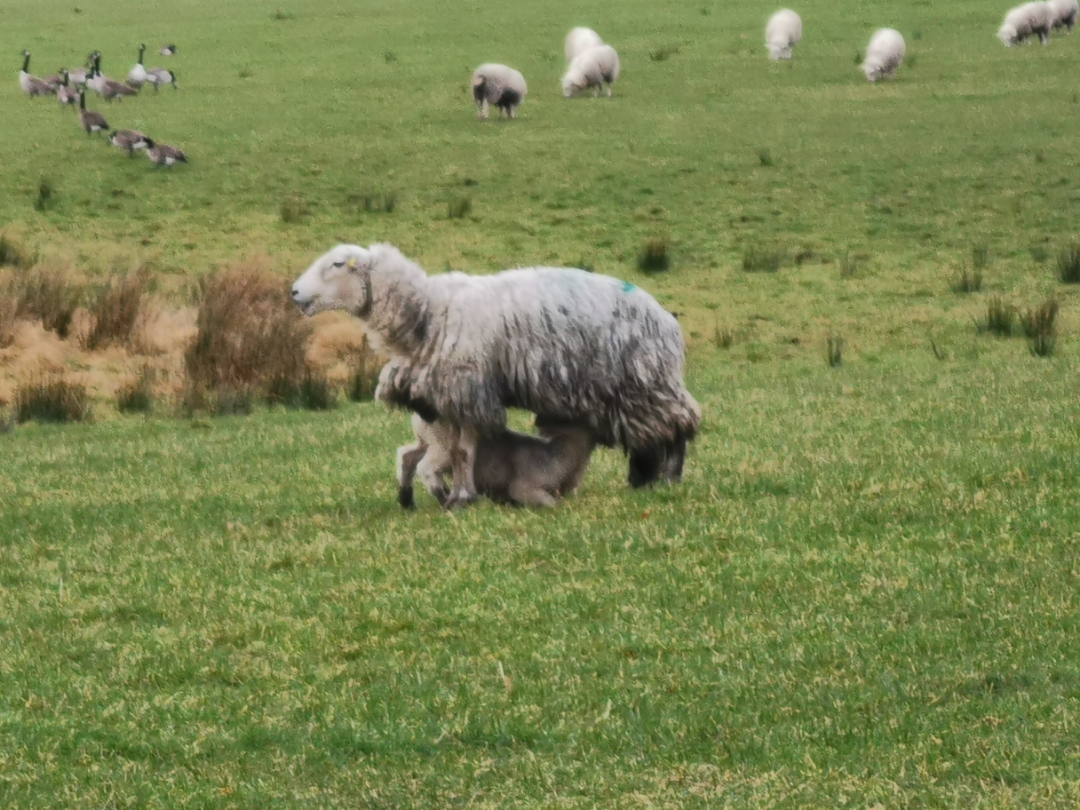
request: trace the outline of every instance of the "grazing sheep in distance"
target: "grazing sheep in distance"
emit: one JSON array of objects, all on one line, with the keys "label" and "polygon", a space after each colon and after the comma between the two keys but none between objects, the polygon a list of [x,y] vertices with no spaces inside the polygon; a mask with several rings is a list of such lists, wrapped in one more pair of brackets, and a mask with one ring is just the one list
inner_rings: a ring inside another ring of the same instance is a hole
[{"label": "grazing sheep in distance", "polygon": [[1049,4],[1054,15],[1053,23],[1052,27],[1055,29],[1065,27],[1070,34],[1076,25],[1080,16],[1080,2],[1077,0],[1049,0]]},{"label": "grazing sheep in distance", "polygon": [[502,64],[487,63],[478,67],[474,72],[472,78],[472,88],[473,96],[478,108],[479,120],[487,120],[489,104],[497,106],[500,111],[500,117],[505,112],[508,118],[514,118],[516,109],[522,102],[527,93],[527,85],[523,76],[520,72]]},{"label": "grazing sheep in distance", "polygon": [[789,9],[780,9],[769,19],[766,29],[766,45],[771,60],[791,59],[793,46],[800,41],[802,36],[802,24],[801,19],[797,13]]},{"label": "grazing sheep in distance", "polygon": [[591,48],[603,45],[603,41],[597,33],[591,29],[583,27],[575,27],[568,34],[565,41],[565,55],[568,63],[572,62],[578,55]]},{"label": "grazing sheep in distance", "polygon": [[[579,425],[540,423],[538,437],[509,430],[491,437],[481,437],[477,443],[474,476],[477,493],[500,503],[547,507],[577,488],[586,470],[595,442],[589,430]],[[397,466],[400,504],[407,509],[414,508],[413,481],[418,472],[427,490],[442,506],[447,504],[450,494],[444,477],[453,469],[454,436],[451,426],[441,421],[427,423],[418,413],[412,416],[412,426],[417,442],[398,449]]]},{"label": "grazing sheep in distance", "polygon": [[574,58],[562,80],[563,97],[570,98],[590,87],[594,88],[593,93],[594,98],[598,96],[600,89],[606,85],[607,96],[612,96],[612,86],[619,76],[620,70],[619,58],[615,49],[608,45],[601,45],[584,51]]},{"label": "grazing sheep in distance", "polygon": [[660,478],[680,480],[686,445],[697,434],[701,408],[683,385],[684,345],[678,321],[644,290],[610,277],[567,268],[523,268],[481,277],[452,273],[431,276],[391,245],[339,245],[316,260],[294,283],[292,297],[305,315],[342,308],[361,320],[371,340],[392,359],[380,376],[376,399],[420,413],[428,422],[441,419],[460,432],[450,506],[476,497],[472,476],[475,449],[466,434],[499,435],[505,428],[507,407],[520,407],[547,421],[583,424],[600,444],[622,447],[630,456],[630,485],[645,486]]},{"label": "grazing sheep in distance", "polygon": [[902,64],[906,49],[905,43],[901,34],[894,29],[884,28],[877,31],[872,37],[868,46],[866,56],[861,68],[869,81],[876,82],[881,76],[887,75],[894,80],[896,69]]},{"label": "grazing sheep in distance", "polygon": [[1007,48],[1026,40],[1036,33],[1044,45],[1048,44],[1051,30],[1053,26],[1055,15],[1049,4],[1045,2],[1030,2],[1014,8],[1007,13],[1004,21],[997,35]]}]

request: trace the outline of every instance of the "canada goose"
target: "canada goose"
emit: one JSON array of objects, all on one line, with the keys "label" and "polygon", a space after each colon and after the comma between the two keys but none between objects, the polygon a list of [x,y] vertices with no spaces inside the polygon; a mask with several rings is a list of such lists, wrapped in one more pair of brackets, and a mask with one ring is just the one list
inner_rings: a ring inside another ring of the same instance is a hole
[{"label": "canada goose", "polygon": [[148,78],[147,72],[143,64],[143,56],[146,49],[145,44],[140,44],[138,60],[135,66],[129,72],[127,79],[127,84],[136,89],[140,89],[146,82]]},{"label": "canada goose", "polygon": [[95,52],[91,58],[90,70],[85,83],[86,86],[103,96],[106,85],[109,80],[100,72],[100,66],[101,56],[99,52]]},{"label": "canada goose", "polygon": [[153,84],[156,92],[161,84],[172,84],[175,90],[177,89],[176,78],[176,73],[162,68],[153,68],[148,71],[148,82]]},{"label": "canada goose", "polygon": [[147,153],[148,157],[155,165],[162,166],[171,166],[179,162],[187,163],[187,159],[185,153],[181,150],[166,144],[150,142],[153,144],[147,148]]},{"label": "canada goose", "polygon": [[102,96],[108,101],[126,96],[132,96],[137,95],[137,90],[123,83],[111,79],[106,81]]},{"label": "canada goose", "polygon": [[42,96],[51,94],[55,91],[47,82],[39,78],[29,74],[30,51],[24,49],[24,63],[19,75],[20,87],[29,97]]},{"label": "canada goose", "polygon": [[87,86],[99,93],[107,101],[128,96],[136,95],[137,91],[127,85],[104,76],[100,70],[100,54],[96,54],[91,76],[87,81]]},{"label": "canada goose", "polygon": [[177,49],[175,44],[168,44],[160,49],[159,53],[164,56],[171,56],[176,54]]},{"label": "canada goose", "polygon": [[105,118],[99,112],[87,110],[85,104],[85,91],[79,90],[80,118],[81,124],[88,135],[99,132],[107,132],[109,126]]},{"label": "canada goose", "polygon": [[111,133],[110,138],[110,143],[115,146],[126,151],[131,158],[135,151],[148,148],[154,146],[154,141],[141,132],[134,130],[118,130]]},{"label": "canada goose", "polygon": [[63,105],[75,105],[78,101],[79,91],[70,84],[70,73],[65,69],[61,69],[61,74],[63,77],[63,81],[56,91],[59,102]]}]

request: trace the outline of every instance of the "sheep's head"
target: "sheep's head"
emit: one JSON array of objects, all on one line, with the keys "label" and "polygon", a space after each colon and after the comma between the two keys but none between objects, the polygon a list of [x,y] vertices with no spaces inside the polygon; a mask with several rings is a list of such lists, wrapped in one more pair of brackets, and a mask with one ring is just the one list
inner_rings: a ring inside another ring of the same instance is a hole
[{"label": "sheep's head", "polygon": [[318,312],[330,310],[345,310],[362,319],[371,305],[371,291],[370,276],[372,257],[368,250],[359,246],[342,244],[335,247],[315,261],[295,282],[292,289],[293,300],[305,315],[312,315]]},{"label": "sheep's head", "polygon": [[1009,23],[1005,23],[1000,29],[997,35],[1000,40],[1008,47],[1016,43],[1018,36],[1018,32],[1015,26]]},{"label": "sheep's head", "polygon": [[571,98],[585,89],[587,85],[587,80],[583,71],[572,68],[563,76],[562,83],[563,95],[567,98]]}]

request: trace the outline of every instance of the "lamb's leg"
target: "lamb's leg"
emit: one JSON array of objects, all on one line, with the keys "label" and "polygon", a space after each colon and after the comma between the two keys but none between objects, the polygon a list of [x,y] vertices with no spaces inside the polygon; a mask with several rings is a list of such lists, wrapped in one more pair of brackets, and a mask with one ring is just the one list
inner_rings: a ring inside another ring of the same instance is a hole
[{"label": "lamb's leg", "polygon": [[453,478],[453,489],[446,505],[449,509],[457,508],[471,503],[477,499],[477,494],[474,476],[474,469],[476,454],[476,446],[478,439],[476,432],[469,427],[460,427],[455,429],[455,439],[452,444]]},{"label": "lamb's leg", "polygon": [[534,485],[530,482],[518,479],[512,482],[509,487],[510,500],[519,505],[541,507],[554,507],[558,500],[548,492],[541,488]]},{"label": "lamb's leg", "polygon": [[479,115],[479,120],[483,121],[488,119],[488,102],[485,98],[481,104]]},{"label": "lamb's leg", "polygon": [[398,502],[404,509],[415,509],[413,484],[418,464],[421,462],[428,450],[427,445],[419,441],[411,445],[402,446],[397,452],[397,478],[399,486],[398,495]]},{"label": "lamb's leg", "polygon": [[418,467],[417,472],[426,489],[437,501],[443,507],[447,506],[451,493],[446,483],[444,475],[451,469],[450,458],[434,448],[429,448],[428,452],[421,461]]}]

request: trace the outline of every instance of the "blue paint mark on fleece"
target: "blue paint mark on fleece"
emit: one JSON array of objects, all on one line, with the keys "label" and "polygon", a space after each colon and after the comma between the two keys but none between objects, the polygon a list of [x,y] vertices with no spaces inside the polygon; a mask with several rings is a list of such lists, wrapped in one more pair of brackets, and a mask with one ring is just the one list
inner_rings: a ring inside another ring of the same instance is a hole
[{"label": "blue paint mark on fleece", "polygon": [[624,292],[629,293],[637,289],[636,285],[626,281],[620,281],[623,288]]}]

